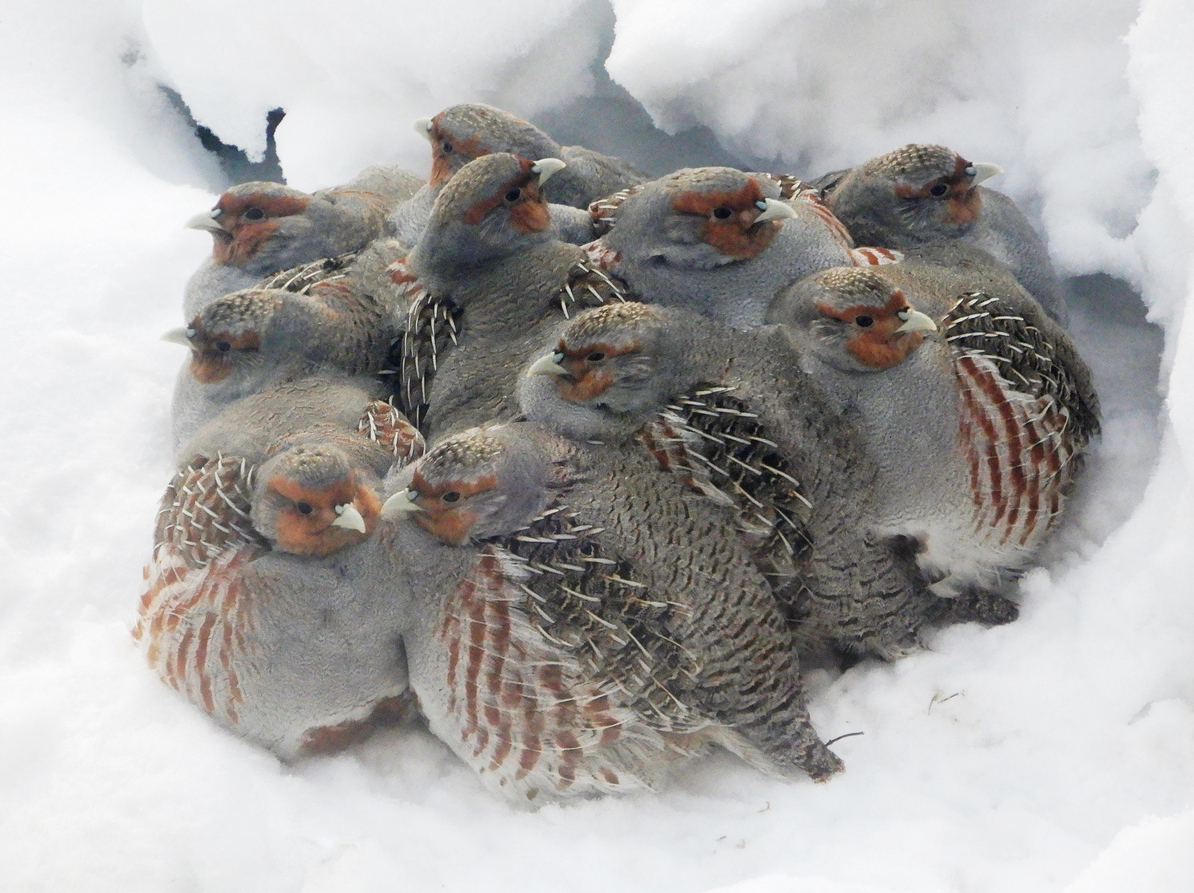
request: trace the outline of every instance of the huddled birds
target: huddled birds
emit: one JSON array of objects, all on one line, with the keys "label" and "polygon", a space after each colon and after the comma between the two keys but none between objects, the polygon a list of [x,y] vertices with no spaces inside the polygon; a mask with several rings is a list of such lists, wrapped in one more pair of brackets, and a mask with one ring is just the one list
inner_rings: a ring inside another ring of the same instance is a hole
[{"label": "huddled birds", "polygon": [[655,179],[620,159],[556,142],[534,125],[487,105],[460,104],[414,124],[431,145],[430,177],[374,166],[347,184],[309,194],[275,183],[241,183],[187,225],[212,233],[214,251],[186,285],[183,326],[165,336],[191,350],[177,378],[173,409],[176,472],[162,499],[134,633],[152,670],[220,723],[288,760],[347,747],[381,725],[418,717],[494,791],[519,803],[659,787],[686,762],[718,746],[769,774],[826,781],[843,766],[811,723],[802,668],[898,659],[920,648],[926,631],[958,622],[1007,623],[1017,618],[1014,585],[1060,521],[1100,421],[1089,371],[1067,335],[1065,306],[1043,242],[1009,198],[980,184],[1002,171],[935,145],[912,145],[814,180],[721,167],[686,168]]}]

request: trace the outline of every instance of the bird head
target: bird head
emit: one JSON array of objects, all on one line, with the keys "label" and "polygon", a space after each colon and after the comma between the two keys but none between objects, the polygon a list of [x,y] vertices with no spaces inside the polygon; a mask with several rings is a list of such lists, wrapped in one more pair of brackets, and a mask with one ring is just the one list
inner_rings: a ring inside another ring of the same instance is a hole
[{"label": "bird head", "polygon": [[846,175],[826,192],[825,201],[865,245],[874,243],[866,236],[867,224],[862,221],[870,214],[885,230],[901,234],[899,245],[962,235],[975,221],[981,210],[982,194],[974,186],[1003,171],[997,164],[970,162],[949,148],[935,145],[912,144],[870,160]]},{"label": "bird head", "polygon": [[440,270],[463,267],[512,254],[533,243],[549,239],[550,213],[541,187],[552,175],[564,167],[564,163],[555,158],[543,158],[535,161],[506,153],[493,153],[469,162],[446,184],[435,199],[426,230],[411,254],[411,265],[419,269]]},{"label": "bird head", "polygon": [[539,158],[559,155],[560,147],[537,127],[503,110],[479,103],[467,103],[452,106],[430,119],[419,119],[414,123],[415,130],[430,141],[432,153],[431,185],[436,186],[448,181],[469,162],[484,155],[501,152],[515,154],[527,158]]},{"label": "bird head", "polygon": [[778,184],[731,168],[707,167],[681,170],[646,185],[622,202],[614,228],[604,238],[611,248],[640,263],[667,265],[685,269],[709,269],[754,258],[767,248],[782,226],[782,220],[796,216],[792,208],[778,199]]},{"label": "bird head", "polygon": [[206,306],[185,328],[172,330],[164,335],[163,339],[188,347],[192,352],[189,371],[194,378],[204,384],[213,384],[227,378],[238,366],[256,363],[261,358],[263,346],[268,342],[270,325],[278,311],[284,304],[288,293],[265,289],[245,289],[225,296]]},{"label": "bird head", "polygon": [[623,437],[633,433],[680,388],[686,366],[673,317],[676,311],[640,303],[611,304],[583,313],[563,327],[553,348],[532,363],[520,380],[519,398],[524,414],[576,439]]},{"label": "bird head", "polygon": [[314,441],[298,443],[266,461],[257,470],[251,517],[256,528],[280,550],[302,555],[325,556],[367,539],[374,531],[380,516],[379,484],[372,471],[352,461],[346,453],[334,444]]},{"label": "bird head", "polygon": [[788,325],[807,349],[832,366],[849,371],[881,371],[898,365],[922,343],[926,335],[937,330],[937,325],[928,315],[915,309],[901,290],[869,268],[845,267],[825,270],[801,280],[777,296],[767,321]]},{"label": "bird head", "polygon": [[251,182],[238,185],[223,193],[211,211],[196,215],[187,222],[186,227],[210,232],[213,237],[213,259],[217,264],[242,267],[257,259],[271,242],[294,237],[293,230],[304,228],[296,225],[312,201],[311,195],[278,183],[264,182]]},{"label": "bird head", "polygon": [[512,532],[523,526],[547,505],[547,463],[527,441],[509,436],[508,425],[469,429],[440,441],[418,461],[406,469],[397,481],[401,488],[384,502],[383,517],[398,524],[406,517],[444,543],[458,545]]}]

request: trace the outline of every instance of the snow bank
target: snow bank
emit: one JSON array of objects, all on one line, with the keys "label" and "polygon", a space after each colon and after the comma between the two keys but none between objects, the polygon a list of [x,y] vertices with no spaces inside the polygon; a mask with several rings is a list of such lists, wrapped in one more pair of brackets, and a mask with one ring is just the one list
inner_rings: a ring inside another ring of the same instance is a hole
[{"label": "snow bank", "polygon": [[[1194,346],[1182,323],[1194,270],[1194,174],[1187,158],[1194,131],[1193,14],[1182,1],[1029,3],[740,0],[735,5],[664,0],[454,4],[95,0],[57,5],[11,0],[0,25],[0,105],[7,348],[1,356],[6,427],[0,437],[0,563],[0,889],[97,891],[634,890],[832,893],[1040,890],[1194,889],[1194,652],[1194,597],[1187,569],[1194,531],[1188,468],[1194,455]],[[342,181],[367,163],[396,160],[423,171],[426,149],[408,121],[468,98],[566,122],[605,81],[596,67],[612,42],[607,69],[669,132],[704,124],[735,154],[814,174],[914,140],[936,140],[1009,170],[1002,183],[1042,223],[1059,266],[1072,280],[1075,336],[1094,366],[1108,421],[1071,519],[1022,588],[1023,618],[1006,629],[955,628],[933,638],[927,651],[892,666],[863,664],[838,677],[814,675],[814,717],[826,737],[864,731],[835,745],[849,771],[828,785],[774,783],[728,758],[712,758],[664,793],[514,812],[489,798],[446,749],[418,730],[391,730],[348,754],[289,767],[221,731],[149,675],[127,636],[157,500],[168,474],[168,400],[178,349],[155,339],[177,322],[183,283],[209,246],[180,223],[208,205],[220,174],[154,85],[165,82],[223,139],[260,153],[267,109],[287,109],[277,144],[289,181],[304,189]]]}]

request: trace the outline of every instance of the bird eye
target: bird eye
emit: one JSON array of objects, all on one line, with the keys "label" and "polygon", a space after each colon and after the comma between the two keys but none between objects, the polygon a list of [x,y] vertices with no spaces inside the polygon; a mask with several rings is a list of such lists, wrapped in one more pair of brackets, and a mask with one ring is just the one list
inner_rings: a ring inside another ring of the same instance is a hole
[{"label": "bird eye", "polygon": [[723,206],[716,207],[712,213],[715,218],[723,220],[730,218],[732,216],[733,212],[731,208]]},{"label": "bird eye", "polygon": [[224,340],[215,341],[215,348],[222,353],[229,352],[232,348],[231,342]]},{"label": "bird eye", "polygon": [[454,150],[454,146],[448,141],[446,140],[441,143],[441,149],[444,154],[451,154]]},{"label": "bird eye", "polygon": [[941,197],[945,195],[949,192],[949,186],[944,183],[939,183],[930,188],[930,194],[936,197]]},{"label": "bird eye", "polygon": [[244,218],[248,220],[255,221],[260,220],[265,218],[265,213],[261,208],[251,207],[244,212]]},{"label": "bird eye", "polygon": [[505,195],[506,201],[512,203],[517,201],[522,195],[522,190],[516,187],[508,191]]},{"label": "bird eye", "polygon": [[310,515],[313,511],[313,507],[310,503],[303,501],[298,501],[295,505],[298,512],[304,515]]},{"label": "bird eye", "polygon": [[858,326],[865,328],[872,326],[874,322],[873,318],[871,316],[863,314],[856,317],[855,321]]},{"label": "bird eye", "polygon": [[605,353],[601,351],[595,351],[588,354],[587,360],[591,362],[599,362],[605,359]]},{"label": "bird eye", "polygon": [[443,494],[441,498],[443,502],[452,503],[459,501],[461,494],[457,491],[448,491],[447,493]]}]

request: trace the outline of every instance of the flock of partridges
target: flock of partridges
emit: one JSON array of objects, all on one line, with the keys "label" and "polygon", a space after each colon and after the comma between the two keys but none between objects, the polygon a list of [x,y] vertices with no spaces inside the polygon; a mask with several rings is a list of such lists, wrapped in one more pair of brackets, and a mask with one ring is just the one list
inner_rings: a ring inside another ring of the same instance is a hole
[{"label": "flock of partridges", "polygon": [[344,748],[387,722],[424,720],[492,789],[518,801],[658,787],[679,764],[717,744],[768,773],[825,780],[843,767],[810,724],[800,665],[896,659],[918,648],[924,630],[960,622],[1007,623],[1018,615],[1009,592],[1060,519],[1100,417],[1088,370],[1065,332],[1065,308],[1044,244],[1008,197],[978,184],[1001,171],[934,145],[911,145],[815,181],[723,168],[687,168],[654,180],[619,159],[556,143],[532,125],[491,107],[467,103],[416,124],[432,145],[431,179],[376,166],[346,185],[308,194],[274,183],[241,183],[189,225],[212,232],[214,252],[188,283],[185,327],[169,334],[192,352],[177,381],[173,410],[177,471],[163,498],[134,634],[154,672],[220,722],[287,759]]}]

